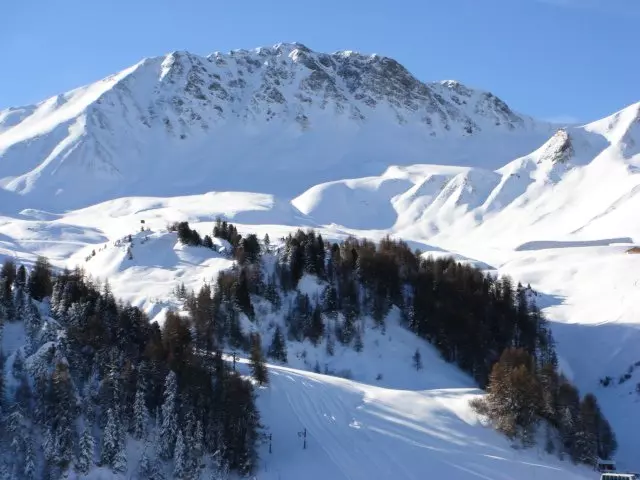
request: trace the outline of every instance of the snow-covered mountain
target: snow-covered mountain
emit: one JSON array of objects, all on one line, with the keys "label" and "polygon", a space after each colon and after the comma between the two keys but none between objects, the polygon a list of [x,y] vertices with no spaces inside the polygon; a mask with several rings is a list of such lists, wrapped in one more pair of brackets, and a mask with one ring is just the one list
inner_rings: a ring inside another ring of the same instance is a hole
[{"label": "snow-covered mountain", "polygon": [[335,223],[355,229],[391,229],[409,238],[446,242],[449,246],[459,238],[472,236],[482,243],[489,241],[506,243],[513,247],[532,239],[558,235],[599,236],[604,229],[607,236],[632,236],[640,231],[625,221],[639,206],[640,177],[637,173],[640,162],[639,150],[640,103],[631,106],[605,119],[583,126],[574,126],[560,129],[533,152],[517,158],[497,170],[476,166],[451,166],[429,165],[392,166],[379,176],[334,181],[314,186],[293,200],[293,204],[302,212],[322,223]]},{"label": "snow-covered mountain", "polygon": [[[183,51],[148,59],[103,80],[34,105],[0,112],[0,183],[4,189],[29,197],[29,205],[75,207],[123,195],[171,195],[233,189],[291,195],[322,181],[381,173],[389,163],[409,164],[422,163],[483,164],[493,168],[534,148],[550,134],[550,125],[516,113],[492,93],[469,89],[457,82],[422,83],[396,61],[376,55],[367,56],[352,52],[316,53],[300,44],[279,44],[272,47],[200,57]],[[498,154],[492,146],[498,137],[502,146]]]},{"label": "snow-covered mountain", "polygon": [[[553,327],[564,372],[583,390],[595,391],[620,440],[620,463],[637,471],[637,432],[640,425],[636,379],[618,384],[618,379],[638,360],[640,256],[625,253],[640,240],[640,225],[634,221],[640,208],[640,102],[587,125],[551,125],[514,112],[496,96],[452,82],[422,83],[392,59],[349,52],[317,53],[299,44],[280,44],[272,47],[199,57],[182,51],[146,60],[111,77],[34,105],[0,111],[0,254],[28,263],[45,254],[56,266],[82,266],[95,277],[108,278],[116,295],[141,307],[159,321],[171,304],[171,291],[179,280],[195,289],[231,264],[227,259],[209,257],[179,245],[164,230],[168,222],[187,220],[200,231],[209,232],[218,214],[234,221],[242,232],[258,232],[278,239],[297,227],[313,227],[331,240],[357,234],[377,240],[389,234],[409,240],[411,246],[433,255],[451,255],[531,285],[540,292],[539,301]],[[418,438],[440,407],[423,414],[369,386],[343,383],[277,368],[272,397],[260,396],[265,408],[286,408],[279,401],[301,395],[299,415],[306,417],[317,406],[346,431],[357,431],[347,423],[365,409],[387,408],[385,423],[409,425],[411,432],[387,430],[388,436],[421,449]],[[486,466],[495,438],[474,437],[483,448],[474,449],[483,460],[475,473],[486,478],[525,478],[525,467],[515,473]],[[133,261],[116,241],[139,230],[142,219],[156,234],[139,236]],[[333,403],[334,398],[381,398],[384,408],[353,401],[353,411]],[[437,387],[413,384],[392,387],[416,400],[435,405],[417,390]],[[469,435],[466,412],[457,411],[448,426],[463,436]],[[323,393],[311,399],[287,384],[314,385]],[[326,452],[334,467],[353,473],[334,449]],[[438,392],[439,403],[464,396],[466,392]],[[512,452],[520,466],[536,462],[528,455]],[[608,375],[614,378],[613,386],[600,387],[599,380]],[[452,380],[455,389],[471,386]],[[442,445],[420,444],[430,451]],[[560,479],[569,474],[553,469]],[[277,468],[286,471],[281,458]]]}]

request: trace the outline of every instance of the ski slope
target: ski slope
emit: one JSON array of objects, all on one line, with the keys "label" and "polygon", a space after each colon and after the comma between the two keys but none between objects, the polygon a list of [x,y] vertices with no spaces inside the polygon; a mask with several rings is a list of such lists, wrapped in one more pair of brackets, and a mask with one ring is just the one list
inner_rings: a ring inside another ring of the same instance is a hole
[{"label": "ski slope", "polygon": [[[482,392],[472,388],[447,388],[420,390],[397,390],[369,385],[348,380],[270,364],[270,385],[260,390],[258,403],[272,438],[272,454],[265,443],[261,451],[262,461],[255,477],[264,480],[279,480],[303,478],[311,480],[346,480],[396,478],[419,480],[426,478],[512,480],[538,479],[579,480],[596,478],[597,474],[584,467],[576,467],[535,450],[529,451],[515,451],[502,436],[480,424],[467,402]],[[299,435],[305,428],[307,432],[306,450]]]}]

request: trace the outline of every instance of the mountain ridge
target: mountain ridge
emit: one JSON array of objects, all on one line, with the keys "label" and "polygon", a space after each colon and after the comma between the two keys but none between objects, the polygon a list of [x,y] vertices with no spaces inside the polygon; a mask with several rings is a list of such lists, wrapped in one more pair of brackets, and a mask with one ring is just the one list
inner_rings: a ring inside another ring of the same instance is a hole
[{"label": "mountain ridge", "polygon": [[[295,170],[283,184],[294,182],[296,175],[315,174],[322,180],[333,180],[360,173],[378,173],[391,156],[399,157],[402,164],[425,163],[437,157],[453,157],[451,138],[474,144],[489,136],[515,136],[527,145],[508,147],[499,161],[511,159],[515,153],[523,154],[553,130],[553,125],[514,113],[503,101],[488,92],[470,89],[455,81],[423,83],[392,58],[344,51],[331,54],[317,53],[299,44],[279,44],[250,51],[240,50],[203,57],[180,51],[147,59],[102,80],[33,105],[0,111],[0,184],[5,189],[33,197],[45,195],[61,208],[75,208],[123,195],[165,193],[140,186],[151,182],[149,174],[157,175],[156,184],[170,179],[183,186],[168,194],[181,194],[219,189],[203,182],[202,177],[213,176],[221,168],[236,170],[227,180],[246,176],[247,169],[268,162],[283,174]],[[297,183],[287,194],[298,193],[310,185]],[[258,190],[274,183],[270,180],[249,187]],[[182,167],[183,178],[175,178],[176,162]],[[184,172],[199,167],[201,175],[188,176]],[[264,151],[264,157],[253,160],[259,151]],[[83,190],[77,194],[70,192],[72,188]],[[326,138],[331,138],[333,145],[326,145]]]}]

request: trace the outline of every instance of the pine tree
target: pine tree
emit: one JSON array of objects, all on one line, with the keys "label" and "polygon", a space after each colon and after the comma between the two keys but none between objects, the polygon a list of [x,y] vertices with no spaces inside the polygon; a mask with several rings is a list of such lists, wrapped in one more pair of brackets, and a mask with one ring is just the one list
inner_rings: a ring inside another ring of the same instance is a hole
[{"label": "pine tree", "polygon": [[327,334],[325,348],[326,346],[326,351],[327,355],[332,356],[334,355],[335,351],[335,342],[333,336],[330,331]]},{"label": "pine tree", "polygon": [[149,421],[149,413],[147,408],[145,399],[146,391],[142,378],[139,374],[138,385],[135,396],[133,418],[133,437],[139,440],[143,439],[146,435],[147,426]]},{"label": "pine tree", "polygon": [[271,344],[268,351],[268,356],[274,359],[282,362],[287,364],[287,353],[285,341],[280,325],[276,325]]},{"label": "pine tree", "polygon": [[254,234],[250,234],[241,240],[240,244],[240,248],[242,251],[242,255],[244,258],[239,259],[240,263],[248,262],[253,264],[258,262],[260,258],[261,252],[260,244],[256,235]]},{"label": "pine tree", "polygon": [[362,336],[360,329],[356,329],[356,332],[354,336],[354,343],[353,347],[355,351],[359,353],[362,352],[364,346]]},{"label": "pine tree", "polygon": [[116,473],[121,473],[127,471],[127,463],[126,448],[124,442],[120,442],[122,443],[117,450],[113,460],[112,472]]},{"label": "pine tree", "polygon": [[582,453],[582,462],[593,465],[598,457],[606,459],[611,458],[617,447],[614,435],[607,421],[604,417],[601,411],[596,398],[593,394],[586,394],[580,405],[580,412],[581,424],[583,432],[585,450]]},{"label": "pine tree", "polygon": [[334,285],[330,285],[324,290],[323,297],[323,309],[326,314],[331,318],[335,320],[337,315],[338,307],[338,299],[336,287]]},{"label": "pine tree", "polygon": [[413,360],[413,365],[415,369],[419,371],[423,368],[422,363],[421,355],[418,349],[417,348],[412,358]]},{"label": "pine tree", "polygon": [[177,397],[177,378],[174,371],[170,371],[166,378],[163,397],[164,401],[161,408],[162,414],[162,422],[159,433],[159,456],[164,459],[169,459],[173,457],[173,452],[177,434],[178,427],[177,422],[177,407],[176,403]]},{"label": "pine tree", "polygon": [[238,277],[233,287],[233,293],[234,305],[238,311],[245,313],[250,319],[253,319],[255,315],[252,303],[250,297],[249,283],[245,269],[241,269]]},{"label": "pine tree", "polygon": [[188,478],[188,458],[184,441],[182,430],[179,430],[178,433],[175,447],[174,462],[174,478],[181,479]]},{"label": "pine tree", "polygon": [[203,456],[205,452],[204,447],[204,433],[202,423],[201,421],[196,421],[196,426],[194,431],[191,445],[192,457],[192,472],[197,472],[199,471]]},{"label": "pine tree", "polygon": [[214,245],[212,239],[209,235],[205,235],[204,239],[203,240],[203,246],[210,249],[213,249]]},{"label": "pine tree", "polygon": [[29,340],[28,345],[30,354],[31,353],[35,352],[40,345],[40,337],[43,325],[43,321],[36,305],[31,300],[27,300],[25,307],[24,319],[25,329]]},{"label": "pine tree", "polygon": [[581,428],[580,409],[580,399],[578,390],[565,379],[560,385],[558,391],[558,400],[557,423],[563,446],[563,452],[569,455],[574,462],[579,462],[581,446],[577,442]]},{"label": "pine tree", "polygon": [[24,480],[34,480],[38,477],[37,464],[37,459],[33,447],[33,443],[31,437],[25,442],[24,461],[23,476]]},{"label": "pine tree", "polygon": [[93,464],[94,454],[94,448],[95,448],[93,435],[91,434],[90,427],[86,425],[80,440],[79,450],[75,465],[75,469],[79,472],[85,474],[89,472]]},{"label": "pine tree", "polygon": [[261,385],[268,383],[268,373],[263,356],[260,336],[257,332],[251,335],[251,346],[250,365],[253,376],[257,382]]},{"label": "pine tree", "polygon": [[48,417],[49,423],[49,453],[48,460],[57,470],[65,471],[72,459],[74,440],[75,396],[67,364],[62,362],[57,362],[51,380],[50,394],[48,398],[52,414]]},{"label": "pine tree", "polygon": [[17,270],[16,278],[15,281],[16,287],[24,289],[26,287],[27,275],[26,269],[24,265],[20,265]]},{"label": "pine tree", "polygon": [[153,448],[150,442],[147,442],[144,447],[137,469],[137,478],[141,480],[162,480],[164,477],[156,459],[151,457],[151,452]]},{"label": "pine tree", "polygon": [[116,456],[119,450],[118,426],[115,414],[112,408],[109,408],[107,412],[107,423],[103,432],[102,445],[100,459],[101,466],[108,466],[113,467],[114,465]]},{"label": "pine tree", "polygon": [[310,339],[314,346],[318,344],[322,337],[324,333],[324,324],[320,307],[316,306],[313,311],[310,322],[309,328],[307,329],[306,336]]},{"label": "pine tree", "polygon": [[29,276],[28,285],[29,294],[36,300],[40,301],[46,297],[51,295],[53,287],[51,269],[49,262],[45,257],[38,257],[32,270]]},{"label": "pine tree", "polygon": [[542,390],[538,381],[533,372],[534,364],[532,357],[522,349],[507,349],[502,355],[499,362],[494,365],[490,379],[487,396],[483,399],[473,402],[473,406],[479,413],[487,416],[493,423],[496,429],[509,437],[513,439],[519,438],[525,445],[530,445],[535,428],[539,419],[538,415],[542,407]]},{"label": "pine tree", "polygon": [[150,479],[151,467],[151,462],[147,453],[148,443],[144,448],[141,455],[138,466],[137,470],[138,474],[138,478],[142,480]]},{"label": "pine tree", "polygon": [[609,459],[614,455],[618,447],[618,443],[614,432],[606,418],[602,414],[600,421],[598,439],[598,451],[600,458]]},{"label": "pine tree", "polygon": [[[19,471],[23,469],[23,458],[24,444],[32,442],[30,441],[27,423],[23,415],[19,409],[15,409],[7,418],[0,419],[0,422],[4,422],[3,426],[6,430],[6,439],[10,441],[9,448],[7,452],[11,455],[11,459],[14,467],[14,471]],[[1,441],[5,435],[0,435]]]},{"label": "pine tree", "polygon": [[272,276],[267,283],[264,294],[265,299],[269,301],[273,306],[274,311],[280,310],[281,304],[281,300],[280,296],[278,292],[275,276]]}]

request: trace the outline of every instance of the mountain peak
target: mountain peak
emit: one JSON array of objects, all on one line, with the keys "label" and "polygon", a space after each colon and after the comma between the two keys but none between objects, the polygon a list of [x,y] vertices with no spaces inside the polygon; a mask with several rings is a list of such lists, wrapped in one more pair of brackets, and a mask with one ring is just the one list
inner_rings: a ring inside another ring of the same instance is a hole
[{"label": "mountain peak", "polygon": [[[428,159],[430,142],[499,133],[548,132],[548,125],[513,112],[504,102],[492,94],[469,88],[456,81],[422,83],[396,60],[385,56],[362,54],[347,50],[331,53],[316,52],[301,43],[294,42],[226,53],[217,52],[205,57],[179,49],[161,57],[149,58],[105,79],[48,100],[35,106],[0,113],[0,184],[12,191],[27,194],[46,182],[49,196],[60,197],[73,186],[86,185],[88,196],[105,189],[97,198],[113,195],[125,178],[137,179],[148,175],[149,158],[155,158],[153,172],[173,170],[176,163],[201,161],[183,187],[202,184],[202,176],[194,174],[215,159],[220,168],[239,168],[252,162],[257,150],[242,153],[246,139],[260,137],[275,148],[273,156],[283,159],[280,167],[293,176],[292,162],[302,172],[311,169],[323,170],[323,181],[338,162],[342,171],[357,174],[369,171],[363,162],[386,162],[399,154],[420,163]],[[421,144],[422,148],[401,153],[384,147],[397,142],[408,145]],[[318,137],[334,141],[336,151],[316,145]],[[78,177],[100,178],[100,188],[96,188],[93,181],[77,182]],[[342,150],[351,145],[359,145],[351,155]],[[27,161],[21,153],[29,144]],[[288,157],[295,151],[298,160]]]}]

